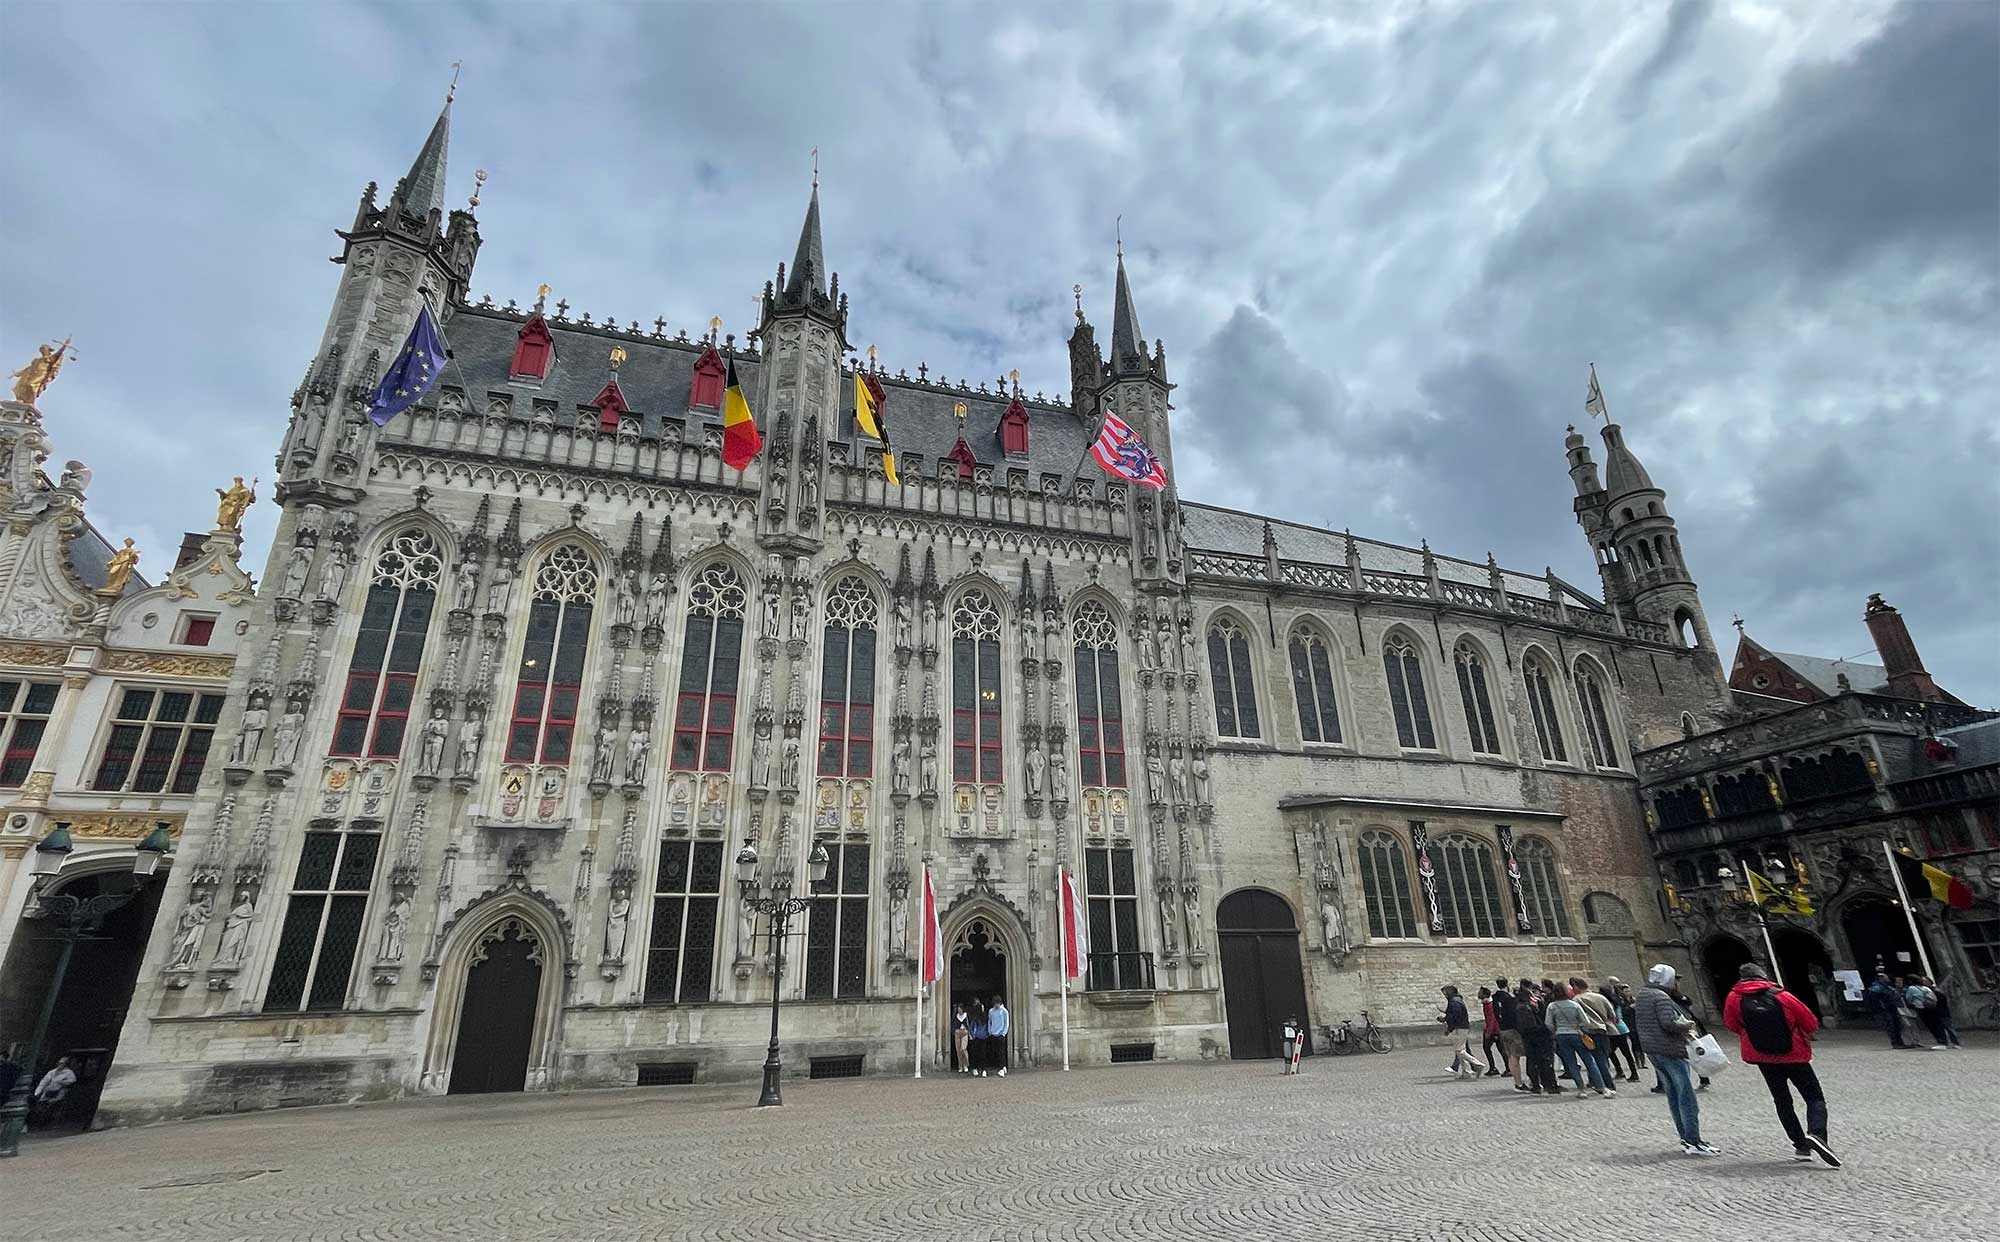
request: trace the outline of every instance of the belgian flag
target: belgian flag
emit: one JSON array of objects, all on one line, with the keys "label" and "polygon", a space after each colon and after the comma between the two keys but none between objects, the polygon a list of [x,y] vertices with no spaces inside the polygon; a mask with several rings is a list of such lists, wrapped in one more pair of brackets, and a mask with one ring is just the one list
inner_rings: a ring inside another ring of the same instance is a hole
[{"label": "belgian flag", "polygon": [[878,379],[874,375],[856,371],[856,421],[861,431],[877,439],[882,444],[885,475],[891,485],[900,486],[893,449],[886,428],[886,395]]},{"label": "belgian flag", "polygon": [[1914,898],[1927,896],[1954,909],[1967,909],[1973,904],[1973,893],[1965,881],[1947,871],[1930,865],[1901,851],[1894,853],[1893,857],[1905,890]]},{"label": "belgian flag", "polygon": [[762,439],[742,390],[732,354],[728,364],[727,383],[723,401],[723,460],[728,467],[742,471],[754,460],[762,446]]}]

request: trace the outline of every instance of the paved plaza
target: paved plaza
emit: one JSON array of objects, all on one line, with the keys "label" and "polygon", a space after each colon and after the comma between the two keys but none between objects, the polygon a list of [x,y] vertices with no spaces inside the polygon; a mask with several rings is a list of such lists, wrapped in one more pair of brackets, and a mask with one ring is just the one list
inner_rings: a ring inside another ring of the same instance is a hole
[{"label": "paved plaza", "polygon": [[754,1110],[755,1085],[439,1099],[267,1113],[29,1142],[19,1160],[0,1163],[0,1235],[12,1242],[70,1239],[585,1239],[1304,1239],[1667,1239],[1992,1238],[2000,1218],[2000,1056],[1990,1035],[1960,1053],[1897,1052],[1845,1035],[1820,1049],[1843,1170],[1793,1164],[1758,1075],[1736,1065],[1702,1099],[1706,1134],[1728,1154],[1705,1160],[1678,1154],[1663,1100],[1639,1084],[1616,1100],[1533,1099],[1493,1081],[1447,1082],[1438,1050],[1312,1061],[1296,1080],[1263,1063],[1150,1065],[1017,1073],[1007,1079],[872,1079],[788,1084],[784,1110]]}]

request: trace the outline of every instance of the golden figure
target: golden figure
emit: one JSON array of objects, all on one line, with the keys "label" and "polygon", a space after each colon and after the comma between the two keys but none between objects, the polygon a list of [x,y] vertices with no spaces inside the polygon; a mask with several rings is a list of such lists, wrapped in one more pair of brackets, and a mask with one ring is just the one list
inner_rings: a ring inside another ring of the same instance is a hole
[{"label": "golden figure", "polygon": [[217,529],[238,532],[243,514],[256,499],[254,487],[246,487],[241,476],[235,476],[232,486],[227,489],[215,489],[219,499],[216,521]]},{"label": "golden figure", "polygon": [[14,400],[26,404],[33,404],[59,373],[67,354],[70,342],[67,338],[59,345],[52,347],[46,344],[39,346],[37,356],[23,368],[12,374],[17,381],[13,388]]},{"label": "golden figure", "polygon": [[104,592],[111,594],[121,593],[140,559],[140,553],[136,548],[134,539],[126,538],[122,549],[116,551],[107,563],[107,574]]}]

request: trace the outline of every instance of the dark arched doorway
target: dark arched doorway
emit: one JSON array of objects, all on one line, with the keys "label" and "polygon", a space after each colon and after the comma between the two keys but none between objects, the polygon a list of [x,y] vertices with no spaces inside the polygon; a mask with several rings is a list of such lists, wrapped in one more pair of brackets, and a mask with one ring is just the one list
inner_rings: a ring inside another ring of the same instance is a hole
[{"label": "dark arched doorway", "polygon": [[982,1006],[990,1007],[995,996],[1007,996],[1007,959],[1004,946],[983,919],[975,919],[967,925],[952,953],[949,987],[952,1004],[969,1004],[976,999]]},{"label": "dark arched doorway", "polygon": [[466,980],[448,1091],[454,1094],[522,1091],[525,1087],[543,968],[541,947],[533,931],[519,919],[507,917],[483,935]]},{"label": "dark arched doorway", "polygon": [[1743,965],[1757,960],[1749,946],[1735,936],[1721,933],[1705,942],[1701,951],[1701,963],[1711,989],[1710,994],[1718,1020],[1723,1001],[1740,978],[1739,968]]},{"label": "dark arched doorway", "polygon": [[1865,983],[1872,982],[1876,971],[1885,970],[1893,977],[1922,972],[1921,959],[1901,905],[1887,898],[1865,897],[1851,904],[1840,917],[1853,957],[1853,968],[1860,972]]},{"label": "dark arched doorway", "polygon": [[1783,986],[1811,1008],[1817,1017],[1826,1018],[1826,990],[1831,982],[1833,968],[1830,956],[1817,937],[1801,929],[1792,927],[1774,928],[1771,935]]},{"label": "dark arched doorway", "polygon": [[[165,884],[156,877],[105,918],[98,930],[75,942],[42,1046],[39,1071],[44,1072],[60,1057],[69,1056],[79,1081],[54,1111],[36,1114],[36,1123],[55,1130],[82,1130],[90,1124],[115,1051]],[[18,925],[0,975],[0,1050],[20,1043],[23,1056],[52,981],[61,943],[43,919],[24,917]],[[99,894],[131,892],[135,879],[126,867],[62,879],[50,890],[86,900]]]},{"label": "dark arched doorway", "polygon": [[1232,1059],[1272,1058],[1283,1055],[1282,1023],[1294,1017],[1309,1031],[1311,1018],[1307,1011],[1298,928],[1290,905],[1277,895],[1262,889],[1244,889],[1226,896],[1218,906],[1216,917]]}]

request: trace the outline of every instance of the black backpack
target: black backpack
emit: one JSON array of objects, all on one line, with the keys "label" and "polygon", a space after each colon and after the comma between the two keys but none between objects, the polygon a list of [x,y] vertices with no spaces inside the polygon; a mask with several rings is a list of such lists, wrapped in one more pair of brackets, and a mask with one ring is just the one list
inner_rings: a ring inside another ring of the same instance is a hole
[{"label": "black backpack", "polygon": [[1757,1051],[1769,1055],[1784,1055],[1793,1052],[1794,1041],[1791,1023],[1782,1003],[1777,988],[1765,988],[1743,994],[1739,1002],[1739,1019],[1750,1046]]}]

